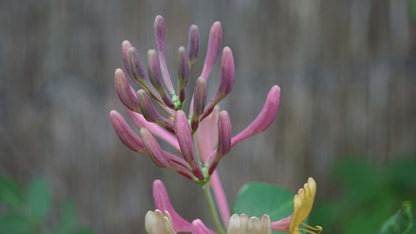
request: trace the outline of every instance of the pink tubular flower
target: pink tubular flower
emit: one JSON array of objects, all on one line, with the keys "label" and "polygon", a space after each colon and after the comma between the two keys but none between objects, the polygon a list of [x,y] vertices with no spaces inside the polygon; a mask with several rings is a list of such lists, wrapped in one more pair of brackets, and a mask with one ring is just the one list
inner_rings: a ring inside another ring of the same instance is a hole
[{"label": "pink tubular flower", "polygon": [[279,106],[280,98],[280,86],[274,85],[269,92],[264,105],[262,109],[259,114],[254,121],[247,126],[244,130],[232,138],[232,147],[239,142],[256,134],[265,131],[270,125],[273,121],[276,115]]},{"label": "pink tubular flower", "polygon": [[110,112],[110,116],[114,129],[122,142],[129,148],[134,151],[137,152],[142,152],[142,153],[146,152],[143,142],[137,135],[128,125],[124,118],[117,112],[117,111],[113,110]]}]

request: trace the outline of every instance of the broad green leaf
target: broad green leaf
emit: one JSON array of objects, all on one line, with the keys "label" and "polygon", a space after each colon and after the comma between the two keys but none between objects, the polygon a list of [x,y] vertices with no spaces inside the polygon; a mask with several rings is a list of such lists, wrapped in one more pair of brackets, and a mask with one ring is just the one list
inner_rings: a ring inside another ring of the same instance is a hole
[{"label": "broad green leaf", "polygon": [[33,178],[30,185],[28,189],[27,197],[27,201],[28,209],[30,213],[31,216],[42,219],[42,218],[46,216],[49,210],[50,202],[50,193],[49,188],[46,181],[44,179],[38,178],[34,177],[36,178]]},{"label": "broad green leaf", "polygon": [[404,233],[402,234],[411,233],[415,233],[416,231],[415,222],[415,218],[413,214],[411,202],[403,202],[402,204],[402,208],[400,209],[392,216],[385,222],[380,231],[381,234],[387,234]]},{"label": "broad green leaf", "polygon": [[23,204],[23,196],[20,188],[18,184],[6,175],[0,175],[0,202],[4,203],[6,205],[14,208],[18,208],[19,206]]},{"label": "broad green leaf", "polygon": [[[262,183],[250,183],[243,186],[240,191],[234,203],[233,208],[233,213],[240,214],[244,213],[251,217],[251,216],[260,217],[264,214],[269,215],[272,221],[276,221],[286,217],[292,214],[293,208],[293,200],[294,194],[283,188],[272,184]],[[278,231],[273,233],[279,233]]]},{"label": "broad green leaf", "polygon": [[33,233],[31,221],[29,219],[22,216],[16,215],[5,215],[0,217],[0,233],[14,234],[17,233]]}]

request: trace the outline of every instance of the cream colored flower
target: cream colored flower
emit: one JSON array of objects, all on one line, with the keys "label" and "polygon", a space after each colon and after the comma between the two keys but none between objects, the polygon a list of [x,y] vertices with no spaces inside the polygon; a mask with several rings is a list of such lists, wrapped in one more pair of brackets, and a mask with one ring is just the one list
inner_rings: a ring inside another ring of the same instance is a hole
[{"label": "cream colored flower", "polygon": [[172,226],[172,222],[169,214],[166,210],[164,214],[159,210],[157,209],[154,211],[149,211],[146,213],[145,220],[145,227],[146,231],[150,234],[176,234]]},{"label": "cream colored flower", "polygon": [[271,234],[271,221],[269,216],[267,215],[263,215],[259,220],[257,217],[253,217],[249,218],[246,214],[241,214],[239,217],[236,213],[230,217],[230,219],[228,225],[227,234]]},{"label": "cream colored flower", "polygon": [[[323,230],[321,226],[312,227],[304,223],[304,221],[308,216],[312,209],[315,196],[317,188],[316,183],[314,179],[310,177],[305,185],[298,192],[294,197],[294,209],[291,220],[289,228],[289,234],[301,234],[301,231],[306,231],[309,233],[316,233],[310,230],[316,231],[319,233]],[[310,229],[309,230],[299,227],[302,225]]]}]

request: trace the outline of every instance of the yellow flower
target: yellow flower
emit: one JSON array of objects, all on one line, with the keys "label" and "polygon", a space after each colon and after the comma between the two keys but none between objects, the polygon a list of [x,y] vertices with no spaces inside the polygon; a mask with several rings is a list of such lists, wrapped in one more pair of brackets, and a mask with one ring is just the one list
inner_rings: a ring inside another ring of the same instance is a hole
[{"label": "yellow flower", "polygon": [[[316,233],[312,231],[317,231],[319,234],[322,230],[321,226],[312,227],[304,223],[304,221],[308,216],[312,208],[317,188],[316,183],[314,179],[310,177],[305,185],[298,192],[294,197],[294,209],[291,220],[289,228],[289,234],[301,234],[301,231],[305,231],[308,233]],[[300,227],[302,225],[310,229],[305,229]]]}]

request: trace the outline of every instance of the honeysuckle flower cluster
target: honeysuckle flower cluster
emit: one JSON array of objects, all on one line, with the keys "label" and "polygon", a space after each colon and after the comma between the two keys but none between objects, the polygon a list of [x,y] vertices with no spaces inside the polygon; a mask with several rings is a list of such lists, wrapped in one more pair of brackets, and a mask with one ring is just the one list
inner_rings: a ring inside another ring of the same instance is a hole
[{"label": "honeysuckle flower cluster", "polygon": [[[241,141],[266,130],[274,120],[278,109],[280,97],[280,89],[276,84],[270,89],[263,107],[257,117],[241,132],[232,137],[230,118],[228,112],[220,109],[217,104],[231,92],[235,78],[234,60],[230,47],[223,47],[221,58],[221,74],[217,90],[214,96],[208,100],[207,93],[207,81],[221,51],[222,29],[220,22],[215,22],[211,27],[205,59],[202,71],[195,82],[192,95],[186,94],[185,89],[190,79],[190,71],[199,54],[199,28],[195,25],[190,26],[187,47],[182,46],[178,48],[177,90],[176,92],[166,65],[165,53],[165,23],[162,16],[157,16],[154,24],[156,49],[147,50],[147,73],[141,61],[138,50],[128,41],[122,42],[122,54],[125,70],[115,69],[115,85],[118,96],[125,107],[128,115],[138,130],[139,134],[134,131],[120,113],[114,110],[109,113],[114,128],[121,141],[131,150],[148,155],[156,166],[173,170],[201,186],[218,233],[269,233],[273,230],[286,231],[292,233],[300,233],[302,225],[313,230],[321,231],[320,227],[316,228],[302,224],[311,210],[316,190],[316,182],[311,177],[294,199],[294,211],[292,215],[272,223],[267,213],[260,218],[254,217],[249,218],[246,214],[235,214],[231,216],[228,204],[216,169],[221,159],[230,152],[231,148]],[[153,193],[156,210],[147,212],[144,224],[148,233],[174,233],[179,232],[204,233],[217,233],[210,229],[198,218],[189,223],[174,210],[162,181],[154,180]],[[160,146],[160,141],[169,144],[175,152],[167,151]],[[136,92],[126,76],[141,87]],[[189,102],[188,115],[184,110],[184,103]]]}]

